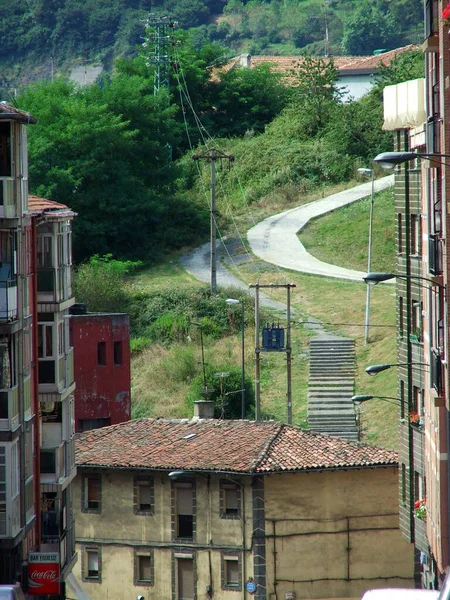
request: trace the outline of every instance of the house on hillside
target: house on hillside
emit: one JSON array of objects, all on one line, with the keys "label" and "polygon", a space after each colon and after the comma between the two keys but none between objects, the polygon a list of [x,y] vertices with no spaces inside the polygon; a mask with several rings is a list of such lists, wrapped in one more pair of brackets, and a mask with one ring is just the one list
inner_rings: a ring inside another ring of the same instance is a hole
[{"label": "house on hillside", "polygon": [[190,420],[139,419],[77,435],[76,449],[77,475],[74,492],[74,508],[77,522],[76,543],[80,559],[73,573],[73,583],[93,600],[141,597],[163,600],[196,600],[202,598],[237,600],[247,592],[259,600],[271,598],[359,598],[366,589],[374,587],[413,587],[413,547],[401,537],[398,527],[398,473],[396,452],[358,444],[271,421],[236,421],[195,418]]},{"label": "house on hillside", "polygon": [[[351,99],[357,100],[370,91],[378,72],[380,63],[385,66],[389,66],[392,60],[404,52],[418,49],[416,45],[411,45],[375,55],[356,57],[335,56],[331,58],[339,72],[337,85],[344,93],[343,100],[347,101]],[[252,56],[248,54],[243,54],[229,62],[224,68],[226,70],[240,68],[251,68],[269,63],[274,71],[285,74],[287,83],[293,80],[293,75],[298,69],[298,65],[301,64],[302,56]],[[324,57],[319,57],[323,60],[329,60]],[[220,72],[216,75],[220,78]]]}]

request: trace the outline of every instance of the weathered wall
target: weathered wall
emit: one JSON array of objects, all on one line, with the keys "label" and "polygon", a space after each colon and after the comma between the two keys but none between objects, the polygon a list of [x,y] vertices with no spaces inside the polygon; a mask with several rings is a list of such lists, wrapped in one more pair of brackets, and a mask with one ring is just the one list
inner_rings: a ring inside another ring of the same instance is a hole
[{"label": "weathered wall", "polygon": [[[75,409],[76,431],[79,431],[79,420],[84,419],[108,419],[111,425],[129,420],[131,412],[130,391],[129,317],[125,314],[105,314],[89,313],[84,315],[72,315],[70,321],[71,342],[74,348],[74,375],[76,383],[75,398]],[[106,342],[106,364],[98,365],[98,342]],[[121,364],[114,364],[114,342],[122,342],[122,357]]]},{"label": "weathered wall", "polygon": [[[92,600],[128,600],[142,594],[146,598],[171,599],[172,588],[175,584],[175,552],[193,552],[196,568],[196,583],[198,598],[206,598],[206,587],[210,582],[210,571],[215,599],[236,600],[242,597],[242,591],[221,590],[222,552],[241,551],[243,544],[243,519],[220,519],[219,484],[221,477],[211,476],[209,487],[207,478],[199,476],[195,477],[195,497],[196,515],[194,541],[192,545],[172,542],[172,501],[174,481],[166,474],[152,473],[154,485],[154,509],[152,515],[135,515],[133,508],[133,473],[126,471],[111,471],[102,473],[101,514],[96,514],[81,512],[81,484],[83,472],[80,468],[74,484],[74,508],[76,516],[76,535],[79,558],[73,572]],[[134,585],[134,551],[140,548],[152,549],[154,553],[154,584],[146,591],[146,586]],[[102,554],[101,582],[82,581],[83,549],[91,544],[98,545]],[[243,515],[251,528],[252,495],[249,478],[242,478],[242,482],[247,479],[243,494]],[[241,568],[242,582],[253,573],[251,552]],[[251,544],[251,532],[248,528],[245,543],[248,548]]]},{"label": "weathered wall", "polygon": [[321,598],[360,597],[365,590],[374,587],[413,587],[413,545],[406,542],[398,529],[398,474],[395,468],[372,469],[271,476],[266,478],[265,496],[266,500],[267,572],[268,594],[277,591],[277,598],[284,598],[285,592],[294,591],[297,598]]}]

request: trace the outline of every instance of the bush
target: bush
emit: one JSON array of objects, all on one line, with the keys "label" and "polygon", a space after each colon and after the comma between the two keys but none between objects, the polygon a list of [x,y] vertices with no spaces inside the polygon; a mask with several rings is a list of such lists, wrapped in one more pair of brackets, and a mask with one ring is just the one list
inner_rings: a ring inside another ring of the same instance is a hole
[{"label": "bush", "polygon": [[96,312],[127,312],[131,298],[130,293],[125,281],[125,276],[133,270],[141,266],[141,262],[121,261],[113,259],[111,254],[103,256],[93,255],[89,261],[78,266],[74,272],[74,294],[78,302],[86,303],[89,311]]},{"label": "bush", "polygon": [[[214,401],[214,418],[225,419],[240,419],[242,414],[242,396],[241,392],[242,378],[242,374],[241,369],[233,365],[228,364],[222,365],[216,363],[214,364],[205,364],[205,374],[203,374],[203,364],[197,375],[192,379],[189,393],[188,394],[186,400],[188,410],[193,414],[194,401],[205,399]],[[254,413],[255,401],[252,381],[246,378],[245,382],[246,398],[246,406],[245,417],[250,419],[254,417]],[[207,391],[205,393],[205,378]]]}]

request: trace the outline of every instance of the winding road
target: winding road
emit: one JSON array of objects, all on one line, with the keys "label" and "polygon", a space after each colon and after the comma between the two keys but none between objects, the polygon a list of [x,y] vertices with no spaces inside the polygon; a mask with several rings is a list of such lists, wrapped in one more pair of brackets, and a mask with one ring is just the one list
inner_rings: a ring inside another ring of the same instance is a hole
[{"label": "winding road", "polygon": [[[248,231],[247,236],[249,247],[258,258],[283,268],[305,273],[356,281],[360,281],[365,273],[344,268],[320,261],[307,252],[296,234],[312,219],[371,195],[371,181],[318,200],[283,212],[262,221]],[[210,244],[207,243],[182,258],[183,267],[198,280],[210,282]],[[217,282],[218,286],[232,286],[242,289],[248,290],[248,285],[230,272],[225,265],[228,254],[222,244],[218,243]],[[374,181],[375,193],[394,185],[394,176],[391,175]],[[276,308],[282,308],[283,304],[272,301],[268,304]],[[248,261],[248,254],[234,256],[233,260],[240,257]]]}]

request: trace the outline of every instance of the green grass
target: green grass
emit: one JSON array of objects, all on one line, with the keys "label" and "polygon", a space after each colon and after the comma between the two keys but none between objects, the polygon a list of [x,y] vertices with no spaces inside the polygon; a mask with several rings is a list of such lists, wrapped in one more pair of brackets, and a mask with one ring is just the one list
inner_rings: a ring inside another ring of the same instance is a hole
[{"label": "green grass", "polygon": [[[369,220],[371,198],[366,198],[310,222],[301,232],[299,237],[307,250],[313,255],[321,260],[347,268],[366,271],[368,262]],[[395,266],[394,230],[394,196],[393,187],[375,195],[374,202],[371,271],[392,272]]]},{"label": "green grass", "polygon": [[[310,316],[319,319],[327,331],[355,339],[357,367],[355,393],[388,396],[397,396],[395,368],[370,378],[365,372],[366,365],[384,362],[396,362],[395,309],[395,287],[390,285],[378,286],[371,291],[371,316],[370,343],[366,345],[364,339],[366,288],[365,284],[284,271],[255,259],[239,265],[238,275],[248,283],[271,283],[289,281],[297,286],[292,290],[292,375],[293,423],[305,427],[309,364],[308,357],[310,337],[316,334],[304,326]],[[201,364],[201,347],[197,342],[187,350],[185,343],[169,347],[153,346],[132,359],[132,392],[134,416],[187,417],[185,400],[189,387],[189,378],[180,378],[180,365],[189,359]],[[361,201],[352,206],[317,219],[308,229],[313,230],[312,238],[326,240],[320,244],[320,259],[352,268],[366,270],[367,245],[368,201]],[[261,370],[261,412],[263,417],[285,421],[287,413],[286,393],[287,389],[286,362],[284,354],[262,353]],[[386,447],[395,448],[397,444],[397,408],[385,402],[373,400],[361,408],[364,441]],[[387,193],[376,196],[373,244],[373,268],[384,270],[393,266],[393,198]],[[132,279],[133,286],[152,290],[192,286],[193,279],[180,267],[177,256],[165,264],[142,272]],[[205,339],[205,362],[219,366],[224,357],[239,365],[240,359],[240,334],[215,340]],[[251,374],[254,369],[254,328],[246,327],[246,371]],[[267,294],[285,303],[286,297],[285,290],[273,289]],[[276,320],[282,324],[285,317],[277,315]],[[265,213],[267,208],[263,203],[259,212]],[[241,225],[246,217],[241,214]]]}]

